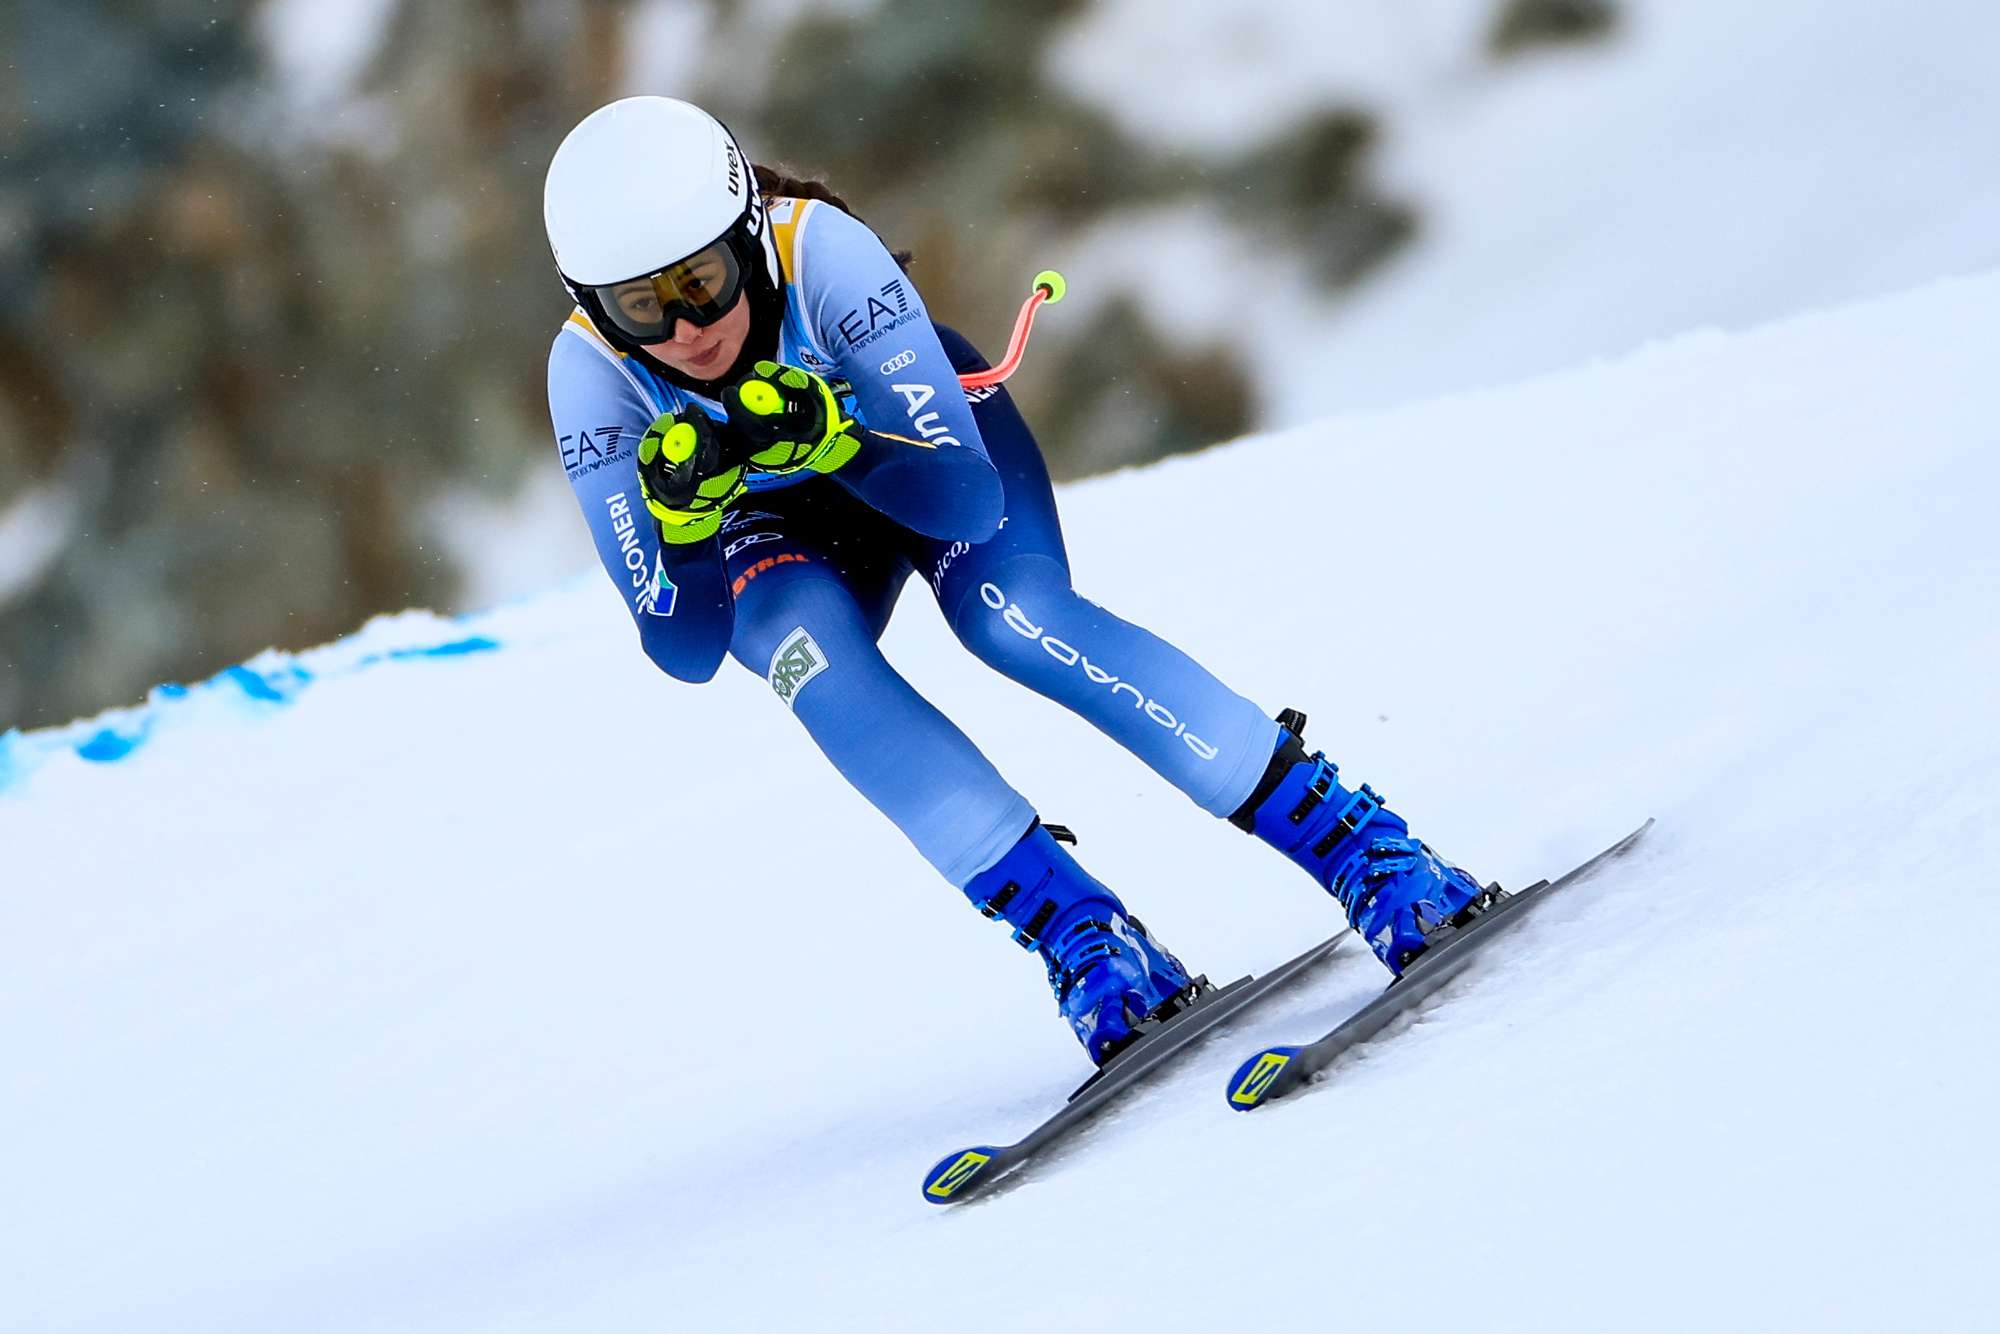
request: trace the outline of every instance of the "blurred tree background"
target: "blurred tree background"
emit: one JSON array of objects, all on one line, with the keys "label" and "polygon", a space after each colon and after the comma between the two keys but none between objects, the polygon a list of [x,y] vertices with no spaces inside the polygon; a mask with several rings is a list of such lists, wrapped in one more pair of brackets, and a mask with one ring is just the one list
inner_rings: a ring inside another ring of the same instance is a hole
[{"label": "blurred tree background", "polygon": [[[1251,150],[1219,156],[1147,148],[1045,76],[1043,54],[1085,0],[734,2],[723,0],[68,0],[6,7],[0,104],[0,725],[41,726],[136,698],[155,681],[200,678],[269,646],[302,647],[340,636],[379,610],[458,606],[466,576],[442,530],[443,501],[473,493],[502,505],[535,470],[553,469],[541,373],[549,339],[566,308],[540,231],[540,178],[559,138],[597,104],[636,90],[691,97],[728,119],[754,157],[831,181],[892,244],[916,251],[914,274],[935,314],[987,345],[1000,343],[1026,280],[1080,231],[1148,206],[1205,205],[1271,249],[1293,254],[1330,293],[1360,281],[1416,233],[1423,219],[1373,180],[1370,155],[1384,128],[1365,105],[1313,111]],[[1258,427],[1256,395],[1226,336],[1229,256],[1208,273],[1158,272],[1158,283],[1187,288],[1188,329],[1155,328],[1127,293],[1043,322],[1031,374],[1014,386],[1060,477],[1074,477],[1201,447]],[[1485,58],[1603,35],[1616,17],[1606,0],[1494,0]],[[475,540],[508,544],[504,525]]]}]

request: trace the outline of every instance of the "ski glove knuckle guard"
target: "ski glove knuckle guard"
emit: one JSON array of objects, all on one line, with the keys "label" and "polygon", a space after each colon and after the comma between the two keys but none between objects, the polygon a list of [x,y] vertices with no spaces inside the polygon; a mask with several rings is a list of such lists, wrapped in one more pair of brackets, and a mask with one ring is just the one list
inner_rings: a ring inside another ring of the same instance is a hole
[{"label": "ski glove knuckle guard", "polygon": [[732,457],[720,425],[697,407],[658,416],[642,437],[638,446],[637,467],[640,490],[647,508],[658,523],[662,542],[673,545],[692,544],[714,535],[719,529],[724,511],[745,493],[744,467]]},{"label": "ski glove knuckle guard", "polygon": [[769,473],[786,474],[808,469],[824,474],[833,472],[851,460],[861,447],[856,425],[845,413],[827,380],[807,370],[764,360],[756,362],[750,374],[724,391],[722,398],[730,426],[747,442],[750,466]]}]

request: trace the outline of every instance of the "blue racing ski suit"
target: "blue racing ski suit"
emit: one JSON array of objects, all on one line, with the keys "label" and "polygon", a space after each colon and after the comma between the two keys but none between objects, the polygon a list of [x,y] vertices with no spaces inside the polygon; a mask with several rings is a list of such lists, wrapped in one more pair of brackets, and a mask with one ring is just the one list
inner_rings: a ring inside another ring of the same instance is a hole
[{"label": "blue racing ski suit", "polygon": [[876,646],[907,577],[922,573],[954,633],[976,658],[1090,721],[1212,814],[1226,818],[1252,795],[1279,742],[1278,723],[1173,647],[1074,592],[1050,482],[1038,445],[1003,389],[963,391],[956,376],[986,365],[964,338],[931,322],[919,294],[871,229],[826,202],[780,198],[768,211],[786,293],[777,360],[847,383],[852,413],[867,431],[860,454],[833,475],[749,473],[750,493],[736,503],[716,537],[686,546],[661,544],[636,486],[636,443],[659,414],[697,406],[721,420],[721,403],[675,388],[640,358],[614,351],[578,309],[556,334],[547,386],[558,449],[603,563],[625,596],[646,652],[667,674],[695,683],[712,677],[725,653],[765,677],[835,766],[952,883],[962,887],[1013,848],[1036,814],[977,747],[893,669]]}]

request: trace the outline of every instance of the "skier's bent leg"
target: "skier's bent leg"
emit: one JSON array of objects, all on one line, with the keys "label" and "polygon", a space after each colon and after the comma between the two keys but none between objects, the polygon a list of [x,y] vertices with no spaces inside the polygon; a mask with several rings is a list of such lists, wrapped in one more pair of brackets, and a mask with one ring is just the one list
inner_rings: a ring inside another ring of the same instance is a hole
[{"label": "skier's bent leg", "polygon": [[816,563],[782,564],[763,574],[739,595],[732,654],[749,669],[763,676],[843,776],[898,827],[945,878],[960,888],[1004,856],[1034,818],[1033,809],[956,726],[912,688],[882,657],[869,624],[846,586]]},{"label": "skier's bent leg", "polygon": [[[1038,443],[1003,388],[975,401],[972,411],[1005,492],[1005,520],[998,534],[980,545],[932,544],[920,564],[955,632],[975,655],[1022,684],[1069,707],[1129,750],[1203,808],[1220,817],[1234,812],[1258,781],[1277,741],[1277,727],[1257,705],[1231,690],[1181,650],[1074,593],[1050,477]],[[985,367],[985,361],[966,339],[946,327],[938,335],[960,373]]]}]

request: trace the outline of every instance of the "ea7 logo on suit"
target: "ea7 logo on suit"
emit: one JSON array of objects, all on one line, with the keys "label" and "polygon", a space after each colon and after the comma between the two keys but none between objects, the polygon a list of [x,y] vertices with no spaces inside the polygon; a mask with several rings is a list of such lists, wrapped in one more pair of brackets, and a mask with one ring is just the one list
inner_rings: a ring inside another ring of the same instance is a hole
[{"label": "ea7 logo on suit", "polygon": [[870,293],[864,305],[850,310],[835,323],[835,331],[842,344],[850,349],[860,348],[918,318],[918,312],[911,310],[908,291],[899,278],[883,286],[879,296]]}]

